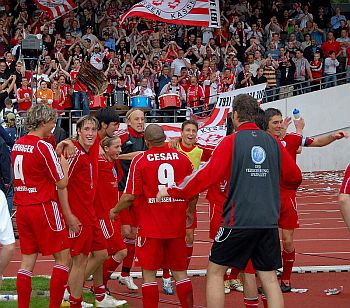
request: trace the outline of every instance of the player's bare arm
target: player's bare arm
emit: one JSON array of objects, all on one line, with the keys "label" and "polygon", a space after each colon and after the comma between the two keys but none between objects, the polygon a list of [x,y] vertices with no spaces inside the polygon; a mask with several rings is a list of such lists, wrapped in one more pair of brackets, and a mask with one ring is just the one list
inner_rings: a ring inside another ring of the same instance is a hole
[{"label": "player's bare arm", "polygon": [[74,157],[76,153],[76,149],[71,139],[66,139],[57,144],[56,148],[56,152],[58,156],[61,156],[63,154],[65,157],[70,158]]},{"label": "player's bare arm", "polygon": [[194,219],[194,214],[197,202],[198,202],[199,196],[197,195],[189,200],[188,207],[186,213],[186,227],[190,227],[193,223]]},{"label": "player's bare arm", "polygon": [[58,189],[58,193],[59,201],[60,201],[64,217],[69,229],[75,232],[79,232],[80,226],[81,224],[77,217],[73,214],[70,208],[68,200],[68,193],[66,188],[62,189]]},{"label": "player's bare arm", "polygon": [[132,205],[133,202],[135,198],[136,197],[132,194],[123,194],[116,206],[110,210],[110,218],[113,220],[118,213],[123,210],[127,208]]},{"label": "player's bare arm", "polygon": [[343,139],[344,138],[348,138],[348,134],[345,131],[341,130],[339,131],[338,131],[329,135],[325,136],[318,137],[314,139],[314,143],[313,141],[309,146],[310,147],[321,147],[326,146],[337,140]]},{"label": "player's bare arm", "polygon": [[162,198],[171,196],[168,194],[168,190],[165,186],[164,188],[161,188],[158,193],[156,199],[157,197],[157,201],[160,202]]},{"label": "player's bare arm", "polygon": [[119,158],[121,160],[132,160],[134,157],[143,152],[144,151],[137,151],[129,153],[119,155],[118,159]]}]

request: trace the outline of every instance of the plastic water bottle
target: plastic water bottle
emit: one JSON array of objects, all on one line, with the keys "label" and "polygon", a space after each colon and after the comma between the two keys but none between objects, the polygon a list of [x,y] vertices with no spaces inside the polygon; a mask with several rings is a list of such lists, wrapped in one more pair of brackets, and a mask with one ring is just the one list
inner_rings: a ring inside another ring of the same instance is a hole
[{"label": "plastic water bottle", "polygon": [[11,295],[0,295],[0,301],[17,301],[18,299],[18,295],[13,295],[9,294]]},{"label": "plastic water bottle", "polygon": [[295,120],[299,120],[301,116],[300,114],[300,110],[295,108],[293,111],[293,116]]}]

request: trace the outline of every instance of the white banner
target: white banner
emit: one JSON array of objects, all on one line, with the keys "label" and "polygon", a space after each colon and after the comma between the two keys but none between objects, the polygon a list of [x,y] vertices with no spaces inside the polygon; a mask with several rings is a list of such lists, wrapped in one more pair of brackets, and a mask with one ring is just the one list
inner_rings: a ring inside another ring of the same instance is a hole
[{"label": "white banner", "polygon": [[[226,121],[228,113],[232,111],[232,107],[233,101],[236,96],[240,94],[248,94],[260,101],[264,98],[265,92],[266,84],[260,84],[253,86],[239,89],[228,92],[220,93],[218,100],[215,107],[212,112],[210,117],[205,123],[201,125],[198,131],[197,138],[197,143],[202,146],[209,147],[215,147],[226,134],[226,127],[227,129]],[[165,125],[167,126],[162,126],[168,138],[170,139],[181,136],[181,129],[170,125]]]}]

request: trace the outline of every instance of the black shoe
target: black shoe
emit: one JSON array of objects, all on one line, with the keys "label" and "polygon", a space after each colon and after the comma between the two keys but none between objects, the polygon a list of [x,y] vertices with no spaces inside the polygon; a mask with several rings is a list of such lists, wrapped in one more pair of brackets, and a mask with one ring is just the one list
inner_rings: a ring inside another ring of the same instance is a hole
[{"label": "black shoe", "polygon": [[263,294],[263,290],[262,287],[258,287],[257,291],[258,289],[258,294]]},{"label": "black shoe", "polygon": [[282,293],[286,293],[291,292],[292,287],[291,286],[289,282],[289,284],[285,284],[282,280],[281,285],[281,289]]}]

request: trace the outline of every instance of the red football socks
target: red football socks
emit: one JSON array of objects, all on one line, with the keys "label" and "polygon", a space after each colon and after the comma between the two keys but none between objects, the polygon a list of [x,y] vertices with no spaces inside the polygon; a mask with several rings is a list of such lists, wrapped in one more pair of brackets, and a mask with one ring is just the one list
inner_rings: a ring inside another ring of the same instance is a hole
[{"label": "red football socks", "polygon": [[114,256],[112,256],[104,262],[103,269],[103,282],[106,287],[108,281],[109,280],[111,275],[117,268],[120,264],[120,262],[116,260]]},{"label": "red football socks", "polygon": [[239,269],[235,268],[231,268],[231,272],[229,276],[229,278],[230,280],[235,279],[237,279],[238,275],[240,271]]},{"label": "red football socks", "polygon": [[170,270],[168,269],[163,269],[163,278],[166,279],[170,278],[172,276],[170,274]]},{"label": "red football socks", "polygon": [[188,308],[193,307],[193,292],[191,280],[189,278],[185,278],[185,279],[177,281],[176,284],[176,289],[178,297],[183,308]]},{"label": "red football socks", "polygon": [[143,283],[142,286],[142,293],[143,307],[146,308],[157,308],[158,306],[159,298],[159,294],[157,282],[152,282],[150,283]]},{"label": "red football socks", "polygon": [[17,280],[16,284],[18,296],[18,307],[21,308],[27,308],[29,307],[32,288],[31,280],[32,276],[32,272],[22,269],[20,269],[17,274]]},{"label": "red football socks", "polygon": [[261,296],[261,300],[263,304],[263,306],[264,308],[268,308],[267,299],[265,295],[263,293]]},{"label": "red football socks", "polygon": [[291,283],[290,282],[291,275],[293,266],[295,259],[295,250],[291,251],[293,252],[288,252],[284,250],[282,252],[283,271],[283,272],[281,276],[281,281],[287,284]]},{"label": "red football socks", "polygon": [[57,264],[53,268],[51,277],[50,282],[50,301],[49,308],[59,308],[61,304],[65,288],[66,283],[67,284],[69,272],[69,268],[66,266]]},{"label": "red football socks", "polygon": [[82,306],[82,297],[78,298],[80,299],[74,298],[71,294],[69,298],[70,306],[72,308],[81,308]]},{"label": "red football socks", "polygon": [[96,287],[94,285],[94,291],[95,297],[97,301],[102,301],[104,299],[106,292],[105,286],[103,285]]},{"label": "red football socks", "polygon": [[244,303],[246,308],[255,308],[259,307],[259,303],[258,298],[244,298]]},{"label": "red football socks", "polygon": [[189,266],[193,252],[193,244],[186,244],[187,260],[187,268],[188,270]]},{"label": "red football socks", "polygon": [[134,259],[135,251],[135,240],[126,239],[124,242],[125,242],[127,249],[127,256],[124,258],[123,263],[122,271],[121,276],[124,277],[129,276],[130,274],[130,270],[132,267]]}]

